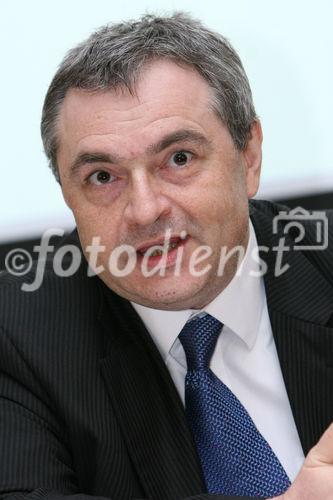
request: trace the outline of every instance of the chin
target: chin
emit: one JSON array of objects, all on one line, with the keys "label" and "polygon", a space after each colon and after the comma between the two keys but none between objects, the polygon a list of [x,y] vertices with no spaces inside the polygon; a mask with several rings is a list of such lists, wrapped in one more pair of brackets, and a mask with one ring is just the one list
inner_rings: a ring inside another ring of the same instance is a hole
[{"label": "chin", "polygon": [[160,279],[158,281],[148,283],[148,282],[143,283],[141,287],[136,286],[131,287],[127,284],[123,283],[121,287],[110,286],[114,291],[126,299],[154,309],[169,310],[181,310],[195,308],[200,308],[196,304],[202,301],[202,296],[207,297],[210,291],[208,285],[209,281],[207,275],[194,280],[192,276],[190,281],[187,281],[185,277],[180,276],[172,280],[168,279]]}]

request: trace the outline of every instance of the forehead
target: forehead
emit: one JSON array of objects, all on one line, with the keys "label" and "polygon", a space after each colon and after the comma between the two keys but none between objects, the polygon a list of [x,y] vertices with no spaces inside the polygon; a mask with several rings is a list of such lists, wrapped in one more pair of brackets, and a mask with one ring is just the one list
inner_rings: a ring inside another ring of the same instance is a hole
[{"label": "forehead", "polygon": [[204,125],[209,126],[212,121],[212,112],[209,106],[211,91],[206,81],[195,70],[188,67],[182,67],[168,60],[160,60],[149,64],[143,71],[136,86],[134,95],[123,89],[103,91],[93,93],[84,90],[72,89],[66,95],[59,115],[58,128],[60,143],[60,150],[66,149],[68,154],[72,153],[70,149],[88,145],[87,142],[117,141],[118,143],[132,141],[134,146],[139,152],[141,143],[147,140],[151,141],[156,135],[170,131],[174,128],[186,125],[197,128],[201,131]]}]

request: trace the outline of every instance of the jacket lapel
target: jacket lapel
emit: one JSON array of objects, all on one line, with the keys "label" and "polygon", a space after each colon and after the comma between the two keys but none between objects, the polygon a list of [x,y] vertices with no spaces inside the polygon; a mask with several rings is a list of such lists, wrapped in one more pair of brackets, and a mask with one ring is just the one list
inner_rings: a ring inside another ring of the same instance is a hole
[{"label": "jacket lapel", "polygon": [[102,284],[104,297],[100,313],[100,320],[105,330],[108,341],[107,356],[101,360],[101,370],[131,458],[141,482],[147,498],[158,498],[162,500],[187,497],[205,490],[195,449],[186,422],[183,406],[167,369],[156,347],[138,315],[127,300],[123,300]]},{"label": "jacket lapel", "polygon": [[[331,421],[333,413],[333,329],[327,326],[333,313],[333,290],[328,282],[307,257],[305,252],[294,250],[284,252],[282,264],[290,267],[280,276],[276,276],[275,267],[277,255],[276,248],[283,234],[272,235],[272,215],[269,217],[256,208],[254,203],[251,207],[251,218],[257,235],[258,245],[264,247],[259,256],[267,263],[268,270],[264,277],[267,300],[271,324],[283,375],[299,435],[305,454],[314,445]],[[285,243],[291,246],[293,241],[287,236]]]}]

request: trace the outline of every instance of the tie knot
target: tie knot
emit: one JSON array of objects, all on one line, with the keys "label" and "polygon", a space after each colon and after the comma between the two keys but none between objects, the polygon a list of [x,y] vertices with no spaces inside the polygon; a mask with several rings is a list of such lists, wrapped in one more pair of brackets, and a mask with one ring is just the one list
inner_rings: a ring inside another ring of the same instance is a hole
[{"label": "tie knot", "polygon": [[207,369],[219,335],[222,329],[223,325],[220,321],[208,314],[204,313],[193,318],[186,323],[179,335],[179,339],[184,349],[186,356],[188,370]]}]

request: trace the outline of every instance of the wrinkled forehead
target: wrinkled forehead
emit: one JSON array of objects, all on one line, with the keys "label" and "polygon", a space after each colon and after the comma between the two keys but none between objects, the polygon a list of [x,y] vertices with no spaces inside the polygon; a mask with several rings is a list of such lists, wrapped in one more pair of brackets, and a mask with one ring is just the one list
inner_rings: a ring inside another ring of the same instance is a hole
[{"label": "wrinkled forehead", "polygon": [[113,90],[106,90],[93,92],[80,89],[70,89],[65,98],[59,116],[58,129],[60,148],[76,146],[83,141],[124,140],[132,142],[135,148],[140,149],[141,143],[151,139],[155,136],[183,126],[202,128],[203,125],[209,126],[212,120],[211,95],[211,89],[205,80],[194,69],[182,67],[172,62],[163,60],[152,63],[142,72],[133,93],[124,88]]}]

